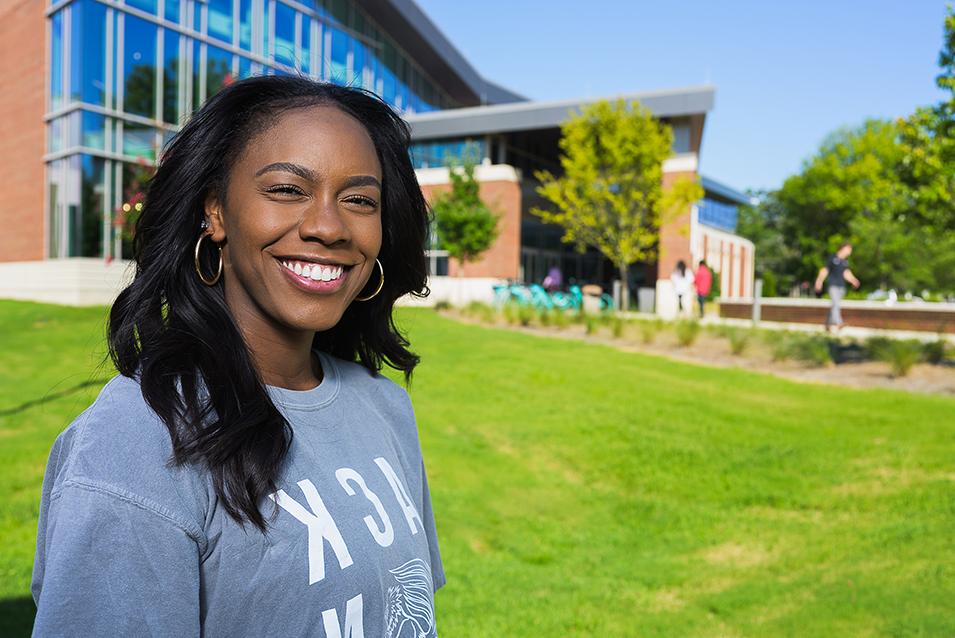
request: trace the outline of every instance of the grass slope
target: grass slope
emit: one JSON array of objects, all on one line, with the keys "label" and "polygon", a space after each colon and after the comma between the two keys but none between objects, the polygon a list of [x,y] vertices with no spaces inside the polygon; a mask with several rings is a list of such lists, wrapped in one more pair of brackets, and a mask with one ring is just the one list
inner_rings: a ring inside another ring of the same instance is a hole
[{"label": "grass slope", "polygon": [[[737,370],[716,370],[594,346],[457,324],[425,310],[402,310],[400,318],[423,361],[411,384],[449,584],[436,595],[438,627],[444,636],[947,636],[955,633],[951,602],[955,597],[955,469],[955,401],[945,398],[799,384]],[[108,372],[93,370],[102,354],[103,311],[0,301],[0,482],[8,496],[0,506],[0,635],[29,628],[29,582],[39,487],[47,452],[55,435],[91,401]]]}]

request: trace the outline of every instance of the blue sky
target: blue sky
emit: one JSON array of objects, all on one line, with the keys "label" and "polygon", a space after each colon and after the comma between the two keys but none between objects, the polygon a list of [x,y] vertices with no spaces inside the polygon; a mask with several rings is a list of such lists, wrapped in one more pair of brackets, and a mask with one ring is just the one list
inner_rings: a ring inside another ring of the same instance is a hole
[{"label": "blue sky", "polygon": [[801,0],[797,1],[687,0],[547,0],[415,0],[482,75],[535,100],[600,96],[711,83],[716,86],[716,105],[707,118],[701,157],[701,173],[737,188],[777,188],[810,155],[828,133],[840,127],[857,125],[870,117],[895,117],[907,114],[917,106],[936,102],[944,95],[934,86],[946,2],[942,0]]}]

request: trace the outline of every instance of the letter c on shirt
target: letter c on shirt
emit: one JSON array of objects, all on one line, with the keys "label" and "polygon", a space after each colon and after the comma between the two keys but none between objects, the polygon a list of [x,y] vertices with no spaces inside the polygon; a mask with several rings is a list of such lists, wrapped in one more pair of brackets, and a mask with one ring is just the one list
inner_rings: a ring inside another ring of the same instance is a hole
[{"label": "letter c on shirt", "polygon": [[362,476],[352,468],[344,467],[337,470],[335,474],[338,481],[346,493],[350,496],[356,495],[354,488],[348,483],[351,481],[357,484],[366,498],[372,503],[383,523],[383,528],[379,528],[371,514],[362,518],[374,539],[382,547],[389,547],[394,541],[394,532],[392,524],[380,500],[375,493],[368,488]]}]

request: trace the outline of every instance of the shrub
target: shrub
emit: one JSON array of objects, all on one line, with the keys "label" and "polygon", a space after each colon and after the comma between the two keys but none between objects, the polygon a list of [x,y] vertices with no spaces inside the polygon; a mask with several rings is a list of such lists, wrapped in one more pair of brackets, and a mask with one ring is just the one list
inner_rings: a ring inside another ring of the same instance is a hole
[{"label": "shrub", "polygon": [[879,359],[888,363],[893,377],[904,377],[910,372],[911,368],[923,358],[923,344],[915,340],[888,340],[886,344],[879,349]]},{"label": "shrub", "polygon": [[682,347],[688,347],[694,343],[700,331],[700,325],[698,321],[690,319],[682,319],[675,322],[675,328],[678,344]]},{"label": "shrub", "polygon": [[446,300],[442,300],[435,303],[434,308],[435,311],[444,311],[448,310],[452,308],[452,306],[450,302]]},{"label": "shrub", "polygon": [[546,327],[551,325],[551,310],[546,308],[541,308],[537,310],[537,319],[539,324]]},{"label": "shrub", "polygon": [[648,345],[653,342],[661,326],[658,320],[642,320],[638,323],[642,342]]},{"label": "shrub", "polygon": [[795,359],[810,366],[819,367],[829,364],[832,360],[830,346],[830,341],[828,338],[816,335],[799,335],[792,338],[790,342],[790,348],[791,356]]},{"label": "shrub", "polygon": [[487,323],[493,323],[495,315],[495,311],[493,307],[485,303],[478,301],[471,301],[465,309],[465,314]]},{"label": "shrub", "polygon": [[946,359],[946,348],[947,344],[945,340],[939,337],[937,340],[930,342],[923,343],[923,360],[928,363],[935,365],[941,364]]},{"label": "shrub", "polygon": [[591,335],[597,332],[598,326],[598,319],[592,316],[586,316],[585,325],[585,331],[587,335]]},{"label": "shrub", "polygon": [[611,326],[612,336],[615,338],[619,338],[623,335],[624,327],[624,322],[622,318],[615,316],[611,322]]},{"label": "shrub", "polygon": [[518,307],[517,318],[521,325],[522,326],[526,327],[530,325],[536,313],[535,309],[531,306],[522,305]]},{"label": "shrub", "polygon": [[508,302],[503,307],[502,313],[506,322],[510,325],[516,325],[519,320],[518,316],[519,310],[518,304],[513,302]]},{"label": "shrub", "polygon": [[557,328],[564,329],[569,325],[570,321],[569,313],[565,311],[555,308],[552,315],[553,323]]},{"label": "shrub", "polygon": [[882,361],[886,360],[887,355],[887,351],[891,346],[893,340],[889,338],[880,336],[876,336],[867,338],[864,346],[868,357],[872,359]]},{"label": "shrub", "polygon": [[728,328],[725,333],[730,345],[730,350],[733,355],[742,355],[748,346],[753,334],[752,330],[737,328]]},{"label": "shrub", "polygon": [[769,347],[772,361],[776,362],[788,360],[792,354],[791,342],[790,335],[783,331],[773,330],[765,331],[764,338],[765,344]]}]

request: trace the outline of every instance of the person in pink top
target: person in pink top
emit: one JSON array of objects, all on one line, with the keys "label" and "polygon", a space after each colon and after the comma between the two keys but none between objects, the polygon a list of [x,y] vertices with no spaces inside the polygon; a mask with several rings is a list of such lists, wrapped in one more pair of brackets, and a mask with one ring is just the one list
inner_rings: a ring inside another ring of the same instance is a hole
[{"label": "person in pink top", "polygon": [[699,263],[697,271],[695,272],[694,279],[699,307],[700,318],[704,318],[704,304],[707,297],[711,293],[712,279],[712,272],[708,267],[705,261],[701,259]]}]

